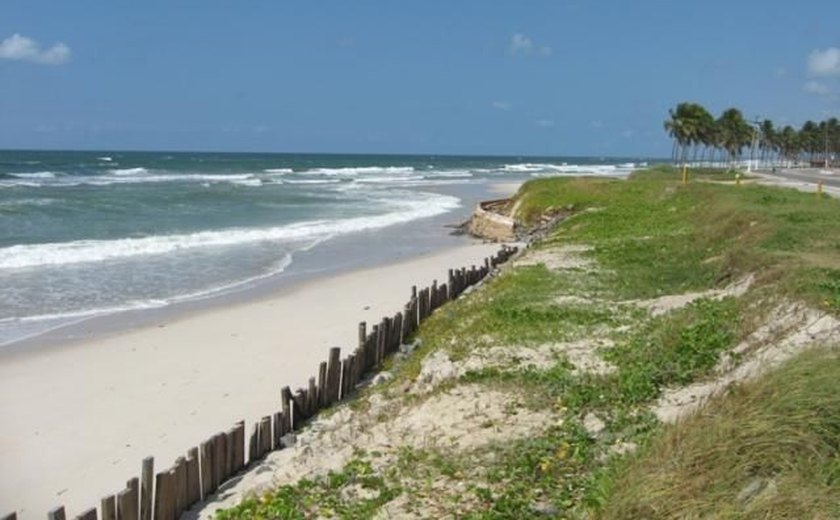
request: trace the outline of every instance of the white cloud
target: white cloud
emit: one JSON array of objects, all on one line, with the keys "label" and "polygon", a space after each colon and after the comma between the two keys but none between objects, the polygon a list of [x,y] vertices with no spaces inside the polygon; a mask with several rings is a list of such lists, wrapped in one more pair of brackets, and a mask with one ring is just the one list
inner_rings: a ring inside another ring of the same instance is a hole
[{"label": "white cloud", "polygon": [[553,127],[555,124],[554,120],[549,119],[540,119],[536,121],[537,126],[545,128]]},{"label": "white cloud", "polygon": [[512,107],[512,106],[509,102],[503,101],[494,101],[492,104],[493,108],[500,110],[509,111]]},{"label": "white cloud", "polygon": [[39,43],[34,40],[20,35],[17,33],[7,38],[0,43],[0,58],[13,60],[26,61],[42,64],[51,65],[59,65],[67,62],[70,58],[71,52],[68,46],[63,43],[57,43],[47,49],[42,49]]},{"label": "white cloud", "polygon": [[810,53],[808,57],[808,72],[814,76],[827,76],[840,75],[840,48],[832,47],[824,50],[815,50]]},{"label": "white cloud", "polygon": [[532,40],[528,37],[522,34],[517,33],[512,36],[509,47],[509,51],[513,54],[521,53],[526,54],[532,52],[534,46]]},{"label": "white cloud", "polygon": [[598,120],[594,120],[590,122],[590,127],[594,128],[599,129],[604,127],[604,123],[602,121]]},{"label": "white cloud", "polygon": [[545,56],[550,56],[553,51],[551,47],[547,46],[537,46],[530,37],[520,33],[515,33],[511,38],[508,48],[508,52],[513,55],[528,55],[536,53]]},{"label": "white cloud", "polygon": [[826,85],[822,83],[815,81],[810,81],[805,84],[803,88],[806,92],[819,95],[827,95],[831,93],[830,88]]}]

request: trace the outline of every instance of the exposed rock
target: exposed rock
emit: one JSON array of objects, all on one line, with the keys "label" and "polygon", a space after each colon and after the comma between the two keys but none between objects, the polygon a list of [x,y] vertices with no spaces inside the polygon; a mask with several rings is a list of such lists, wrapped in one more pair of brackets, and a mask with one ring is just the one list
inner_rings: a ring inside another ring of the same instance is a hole
[{"label": "exposed rock", "polygon": [[754,478],[751,482],[744,487],[739,493],[736,499],[738,506],[742,509],[746,509],[753,503],[772,496],[776,494],[777,490],[777,486],[772,479],[758,478]]},{"label": "exposed rock", "polygon": [[416,338],[415,340],[410,343],[404,344],[399,345],[399,351],[404,354],[408,354],[412,352],[418,348],[422,345],[422,341],[420,338]]},{"label": "exposed rock", "polygon": [[296,445],[297,437],[295,433],[289,433],[285,435],[280,439],[281,445],[286,448]]},{"label": "exposed rock", "polygon": [[430,390],[444,381],[456,378],[460,376],[458,368],[451,360],[448,354],[444,351],[438,350],[426,357],[422,363],[421,370],[417,380],[417,390],[422,392]]},{"label": "exposed rock", "polygon": [[377,386],[385,383],[393,379],[393,374],[389,372],[385,371],[379,373],[374,376],[371,382],[371,386]]},{"label": "exposed rock", "polygon": [[638,447],[637,443],[621,441],[610,446],[609,453],[613,455],[618,455],[620,456],[625,454],[634,452]]},{"label": "exposed rock", "polygon": [[550,517],[554,517],[559,514],[559,510],[556,506],[551,503],[547,501],[538,501],[530,504],[530,509],[535,513],[542,516]]},{"label": "exposed rock", "polygon": [[596,414],[590,412],[584,417],[583,422],[584,429],[588,432],[591,437],[596,437],[605,429],[606,425]]}]

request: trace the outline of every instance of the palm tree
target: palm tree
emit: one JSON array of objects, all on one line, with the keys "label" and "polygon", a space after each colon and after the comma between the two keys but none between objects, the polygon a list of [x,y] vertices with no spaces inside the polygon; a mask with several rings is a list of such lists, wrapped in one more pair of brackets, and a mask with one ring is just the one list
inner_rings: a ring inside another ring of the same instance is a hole
[{"label": "palm tree", "polygon": [[686,168],[690,155],[693,162],[699,161],[703,163],[716,161],[716,155],[720,153],[720,161],[733,167],[741,156],[743,149],[757,139],[760,151],[759,162],[765,165],[774,165],[783,160],[791,165],[805,159],[812,164],[827,165],[840,163],[840,122],[836,116],[820,122],[806,121],[798,132],[790,124],[779,130],[770,119],[763,120],[754,128],[745,120],[741,111],[735,108],[726,109],[717,120],[700,104],[689,102],[682,102],[669,111],[669,119],[664,122],[664,128],[673,139],[672,160]]},{"label": "palm tree", "polygon": [[714,119],[704,107],[696,103],[684,102],[677,105],[676,109],[669,109],[669,119],[664,122],[664,128],[674,140],[672,151],[672,158],[675,163],[686,164],[689,154],[692,149],[692,160],[696,161],[701,145],[706,146],[708,142],[708,137],[714,124]]},{"label": "palm tree", "polygon": [[799,134],[790,125],[786,125],[779,135],[779,147],[782,157],[790,163],[792,163],[796,161],[799,151]]},{"label": "palm tree", "polygon": [[768,157],[775,149],[776,133],[773,122],[771,120],[765,119],[759,125],[760,136],[759,147],[760,145],[761,155],[760,162],[765,163]]},{"label": "palm tree", "polygon": [[740,158],[743,148],[750,143],[752,135],[752,129],[744,118],[742,113],[737,108],[729,108],[723,112],[717,121],[717,125],[721,140],[720,145],[727,151],[730,167],[733,167],[738,158]]}]

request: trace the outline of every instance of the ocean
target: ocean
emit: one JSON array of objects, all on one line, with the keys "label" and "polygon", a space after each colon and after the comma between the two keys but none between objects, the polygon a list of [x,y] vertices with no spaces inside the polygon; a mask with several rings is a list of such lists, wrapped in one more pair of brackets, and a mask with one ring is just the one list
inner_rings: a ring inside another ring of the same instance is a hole
[{"label": "ocean", "polygon": [[[422,241],[419,233],[447,235],[440,218],[463,216],[490,184],[557,175],[626,175],[645,159],[476,157],[375,155],[133,152],[0,151],[0,347],[92,318],[142,310],[168,308],[180,303],[213,298],[280,281],[308,261],[325,273],[354,263],[341,256],[376,257],[388,257],[388,241],[374,239],[396,231],[405,248]],[[356,239],[363,241],[362,247],[342,247]],[[414,224],[434,222],[434,228]],[[333,261],[318,261],[319,255]]]}]

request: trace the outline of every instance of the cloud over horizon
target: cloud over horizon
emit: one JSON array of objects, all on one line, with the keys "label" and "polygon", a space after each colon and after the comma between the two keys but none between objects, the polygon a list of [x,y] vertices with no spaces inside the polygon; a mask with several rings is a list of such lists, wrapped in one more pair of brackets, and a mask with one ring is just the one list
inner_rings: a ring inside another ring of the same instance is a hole
[{"label": "cloud over horizon", "polygon": [[808,57],[808,71],[811,76],[831,76],[840,75],[840,48],[831,47],[824,50],[817,49],[811,52]]},{"label": "cloud over horizon", "polygon": [[66,44],[59,42],[46,49],[42,49],[40,43],[30,38],[15,34],[3,40],[0,44],[0,58],[5,59],[30,62],[47,65],[60,65],[68,62],[71,55],[70,49]]}]

